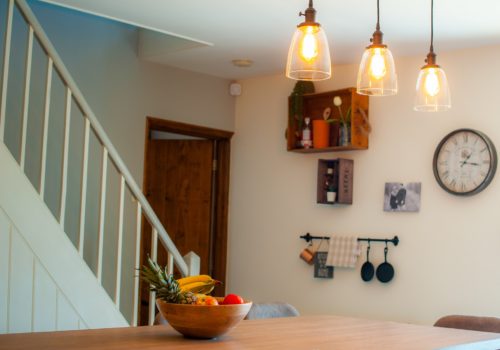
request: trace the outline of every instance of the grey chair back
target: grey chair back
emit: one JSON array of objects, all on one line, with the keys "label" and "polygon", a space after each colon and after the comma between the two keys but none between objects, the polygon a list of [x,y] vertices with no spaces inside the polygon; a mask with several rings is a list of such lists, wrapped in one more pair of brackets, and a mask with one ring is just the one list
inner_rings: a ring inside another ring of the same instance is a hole
[{"label": "grey chair back", "polygon": [[268,318],[287,317],[292,317],[299,316],[299,313],[296,308],[291,305],[287,303],[281,302],[274,302],[272,303],[254,303],[251,308],[249,312],[245,318],[247,320]]}]

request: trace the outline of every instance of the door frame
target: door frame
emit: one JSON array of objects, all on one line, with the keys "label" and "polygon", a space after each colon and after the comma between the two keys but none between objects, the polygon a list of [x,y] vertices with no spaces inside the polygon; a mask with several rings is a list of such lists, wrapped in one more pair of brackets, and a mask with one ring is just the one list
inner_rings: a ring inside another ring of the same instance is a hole
[{"label": "door frame", "polygon": [[[148,159],[149,146],[151,138],[150,136],[152,131],[161,131],[202,138],[217,141],[216,156],[215,186],[216,190],[214,194],[215,198],[214,215],[213,217],[215,221],[214,225],[213,250],[213,278],[225,283],[216,289],[216,294],[221,295],[225,294],[226,265],[227,253],[228,210],[230,166],[230,141],[234,133],[233,132],[190,124],[148,116],[146,119],[145,138],[144,168],[143,181],[143,193],[148,189],[148,176],[146,163]],[[143,237],[141,240],[141,261],[144,261],[143,252]]]}]

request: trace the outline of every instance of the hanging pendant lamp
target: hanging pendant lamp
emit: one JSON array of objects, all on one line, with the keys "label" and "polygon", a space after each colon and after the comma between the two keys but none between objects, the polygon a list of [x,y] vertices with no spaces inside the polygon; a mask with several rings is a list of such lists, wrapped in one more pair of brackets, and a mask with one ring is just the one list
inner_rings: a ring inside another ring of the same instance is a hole
[{"label": "hanging pendant lamp", "polygon": [[417,111],[432,112],[449,110],[451,107],[451,101],[449,88],[445,72],[440,66],[436,64],[436,55],[433,49],[433,0],[431,0],[431,39],[430,50],[425,61],[427,63],[421,68],[417,82],[415,104],[414,109]]},{"label": "hanging pendant lamp", "polygon": [[377,20],[376,29],[371,40],[371,44],[366,49],[363,55],[359,68],[357,82],[357,92],[360,94],[374,96],[384,96],[395,95],[398,89],[397,84],[397,76],[393,57],[391,52],[383,42],[383,34],[380,30],[379,15],[379,0],[377,0]]},{"label": "hanging pendant lamp", "polygon": [[325,33],[319,23],[315,22],[316,11],[313,7],[313,1],[309,0],[309,6],[304,13],[299,13],[299,16],[305,16],[305,21],[297,26],[289,49],[286,70],[286,77],[297,80],[314,81],[325,80],[331,78],[331,64],[329,48]]}]

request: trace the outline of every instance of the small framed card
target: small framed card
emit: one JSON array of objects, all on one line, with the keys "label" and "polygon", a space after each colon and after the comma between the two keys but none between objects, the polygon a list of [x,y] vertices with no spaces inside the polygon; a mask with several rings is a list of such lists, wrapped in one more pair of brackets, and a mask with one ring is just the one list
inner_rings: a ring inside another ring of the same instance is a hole
[{"label": "small framed card", "polygon": [[316,252],[314,259],[314,277],[317,278],[333,279],[334,271],[334,267],[332,266],[326,266],[326,261],[328,253],[329,252]]}]

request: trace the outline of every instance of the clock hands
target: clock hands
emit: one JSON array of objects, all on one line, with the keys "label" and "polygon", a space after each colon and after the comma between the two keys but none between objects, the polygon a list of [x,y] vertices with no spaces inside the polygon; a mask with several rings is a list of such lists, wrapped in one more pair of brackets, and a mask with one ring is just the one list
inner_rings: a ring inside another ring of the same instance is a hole
[{"label": "clock hands", "polygon": [[467,162],[472,155],[472,153],[471,151],[467,157],[466,157],[464,161],[461,162],[461,166],[462,168],[465,164],[469,164],[471,163],[467,163]]},{"label": "clock hands", "polygon": [[461,166],[463,166],[465,164],[476,166],[477,166],[481,165],[479,163],[471,162],[464,161]]}]

